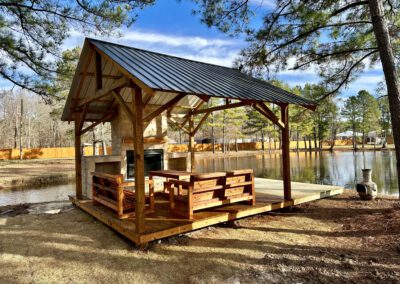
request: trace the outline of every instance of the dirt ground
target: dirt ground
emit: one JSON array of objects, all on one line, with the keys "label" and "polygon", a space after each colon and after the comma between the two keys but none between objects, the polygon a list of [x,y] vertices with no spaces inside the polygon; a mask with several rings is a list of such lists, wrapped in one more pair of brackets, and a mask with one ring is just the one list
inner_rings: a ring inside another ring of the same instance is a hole
[{"label": "dirt ground", "polygon": [[234,224],[214,226],[149,244],[146,249],[139,249],[122,237],[90,216],[66,203],[58,204],[60,210],[40,210],[32,205],[0,208],[0,283],[63,283],[67,282],[96,283],[264,283],[395,283],[400,282],[400,209],[398,201],[380,198],[374,201],[360,201],[353,193],[347,192],[340,196],[294,207],[290,212],[277,212],[241,219]]},{"label": "dirt ground", "polygon": [[74,168],[75,170],[74,159],[47,159],[45,160],[26,160],[18,161],[14,160],[10,161],[0,161],[0,189],[5,188],[14,188],[45,185],[57,183],[65,183],[74,179],[75,175]]}]

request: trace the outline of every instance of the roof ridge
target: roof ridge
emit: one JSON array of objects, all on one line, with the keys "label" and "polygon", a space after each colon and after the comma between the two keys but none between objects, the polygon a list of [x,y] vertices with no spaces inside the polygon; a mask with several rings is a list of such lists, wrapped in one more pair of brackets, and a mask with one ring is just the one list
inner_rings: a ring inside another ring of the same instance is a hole
[{"label": "roof ridge", "polygon": [[189,61],[202,64],[209,65],[232,70],[237,70],[236,68],[224,66],[216,64],[204,62],[186,58],[159,52],[152,51],[123,44],[116,43],[108,41],[96,39],[94,38],[87,37],[84,39],[91,41],[99,42],[127,48],[136,50],[148,53],[175,58],[177,59]]}]

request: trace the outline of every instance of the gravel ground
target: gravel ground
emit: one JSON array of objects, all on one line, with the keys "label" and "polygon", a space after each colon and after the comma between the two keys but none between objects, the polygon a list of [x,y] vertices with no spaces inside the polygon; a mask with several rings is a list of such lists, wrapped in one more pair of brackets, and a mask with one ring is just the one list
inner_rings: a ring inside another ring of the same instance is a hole
[{"label": "gravel ground", "polygon": [[297,206],[291,209],[242,219],[230,224],[210,227],[179,236],[151,243],[144,249],[139,249],[122,237],[90,216],[66,203],[0,207],[0,283],[64,283],[69,282],[94,283],[267,283],[396,283],[400,281],[400,208],[398,200],[382,198],[372,201],[361,201],[350,191],[340,196]]}]

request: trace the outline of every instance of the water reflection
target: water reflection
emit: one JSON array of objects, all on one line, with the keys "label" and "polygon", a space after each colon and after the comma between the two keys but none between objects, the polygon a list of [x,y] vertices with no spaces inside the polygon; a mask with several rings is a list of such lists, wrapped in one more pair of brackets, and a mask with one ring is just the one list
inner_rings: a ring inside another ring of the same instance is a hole
[{"label": "water reflection", "polygon": [[[397,194],[397,187],[396,160],[394,151],[358,152],[325,152],[290,152],[291,164],[291,173],[293,181],[343,186],[346,188],[354,188],[355,183],[362,178],[361,168],[373,168],[373,173],[372,178],[377,183],[380,194]],[[221,171],[237,169],[251,168],[255,171],[255,176],[260,177],[276,179],[281,179],[281,157],[280,153],[269,153],[271,154],[236,157],[197,158],[196,171],[202,172]]]},{"label": "water reflection", "polygon": [[[395,152],[391,151],[379,152],[372,152],[291,152],[291,170],[292,180],[302,182],[343,186],[347,188],[354,188],[355,183],[360,180],[362,176],[361,169],[365,167],[373,169],[372,179],[377,183],[380,194],[388,194],[397,195],[397,181]],[[201,172],[225,171],[227,170],[251,168],[255,171],[255,176],[274,179],[281,179],[281,157],[280,153],[271,153],[263,155],[254,155],[242,157],[230,157],[196,158],[196,171]],[[68,184],[64,185],[55,185],[33,189],[5,190],[0,190],[0,206],[24,203],[30,203],[67,200],[69,195],[75,193],[75,184]]]}]

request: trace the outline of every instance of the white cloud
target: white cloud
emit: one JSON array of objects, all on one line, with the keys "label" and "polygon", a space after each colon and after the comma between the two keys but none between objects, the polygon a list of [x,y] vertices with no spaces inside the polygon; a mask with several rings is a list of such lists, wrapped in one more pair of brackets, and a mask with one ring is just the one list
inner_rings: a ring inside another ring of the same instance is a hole
[{"label": "white cloud", "polygon": [[[223,38],[212,38],[193,36],[189,36],[175,35],[143,30],[129,30],[127,31],[122,31],[120,38],[111,37],[103,38],[98,38],[104,40],[123,44],[135,47],[168,54],[203,62],[226,66],[230,67],[237,56],[244,43],[238,40]],[[66,49],[74,47],[78,45],[82,45],[85,35],[77,31],[73,31],[69,39],[64,44],[63,48]]]},{"label": "white cloud", "polygon": [[124,32],[122,39],[128,41],[141,42],[155,44],[159,44],[166,45],[174,47],[180,47],[184,46],[188,47],[192,49],[200,49],[206,47],[213,46],[217,47],[228,46],[232,46],[236,44],[234,41],[230,40],[199,37],[183,36],[168,35],[164,34],[140,31],[130,31],[125,33]]}]

